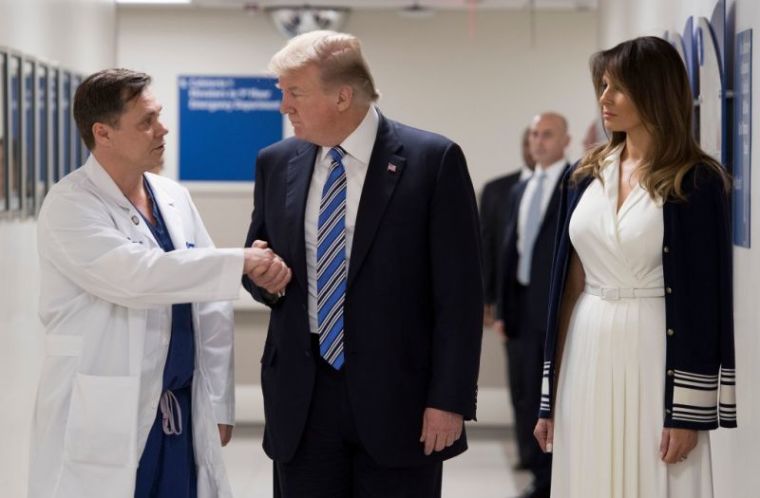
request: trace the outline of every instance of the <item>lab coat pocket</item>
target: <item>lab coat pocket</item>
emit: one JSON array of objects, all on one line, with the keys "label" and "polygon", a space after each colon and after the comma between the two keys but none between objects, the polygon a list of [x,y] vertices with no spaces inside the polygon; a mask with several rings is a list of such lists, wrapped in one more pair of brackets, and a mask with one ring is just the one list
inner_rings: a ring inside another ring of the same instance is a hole
[{"label": "lab coat pocket", "polygon": [[100,376],[77,374],[74,380],[69,417],[64,440],[64,446],[67,460],[85,463],[119,466],[137,464],[136,444],[139,386],[139,378],[135,376]]}]

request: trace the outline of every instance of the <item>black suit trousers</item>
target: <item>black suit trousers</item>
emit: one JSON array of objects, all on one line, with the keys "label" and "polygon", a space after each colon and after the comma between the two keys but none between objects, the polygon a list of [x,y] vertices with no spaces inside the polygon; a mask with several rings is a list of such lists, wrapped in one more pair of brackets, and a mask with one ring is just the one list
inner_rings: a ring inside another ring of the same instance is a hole
[{"label": "black suit trousers", "polygon": [[440,498],[441,492],[442,462],[438,461],[424,465],[392,468],[379,465],[367,453],[358,437],[354,418],[349,401],[345,370],[336,371],[319,357],[317,337],[313,335],[313,348],[318,364],[313,394],[305,429],[294,458],[288,462],[275,464],[279,490],[275,495],[284,498]]},{"label": "black suit trousers", "polygon": [[515,418],[515,432],[520,460],[533,472],[536,486],[541,488],[550,486],[551,464],[551,456],[541,450],[533,434],[537,420],[540,403],[545,335],[543,330],[538,330],[529,326],[524,326],[515,337],[510,338],[507,342],[507,351],[509,375],[509,385],[513,402]]}]

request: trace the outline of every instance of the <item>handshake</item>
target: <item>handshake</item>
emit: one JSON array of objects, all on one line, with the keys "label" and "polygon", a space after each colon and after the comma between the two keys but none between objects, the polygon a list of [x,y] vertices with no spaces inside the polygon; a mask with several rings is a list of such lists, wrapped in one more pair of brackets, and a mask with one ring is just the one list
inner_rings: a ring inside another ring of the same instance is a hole
[{"label": "handshake", "polygon": [[244,249],[244,267],[243,271],[256,286],[263,289],[270,294],[276,295],[280,295],[284,290],[291,279],[292,273],[290,269],[279,256],[270,249],[266,241],[256,240],[251,247]]}]

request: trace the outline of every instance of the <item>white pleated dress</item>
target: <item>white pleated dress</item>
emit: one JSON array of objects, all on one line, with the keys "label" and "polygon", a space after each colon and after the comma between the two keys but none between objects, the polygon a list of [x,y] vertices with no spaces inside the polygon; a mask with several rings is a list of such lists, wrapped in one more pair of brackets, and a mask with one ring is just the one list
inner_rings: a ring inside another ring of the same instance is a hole
[{"label": "white pleated dress", "polygon": [[[552,498],[709,498],[713,497],[709,439],[707,432],[700,431],[697,446],[684,462],[667,465],[660,460],[659,446],[663,429],[666,343],[665,298],[661,297],[606,299],[584,292],[578,300],[571,319],[560,370],[554,415],[555,425],[552,488]],[[663,208],[640,186],[635,187],[617,211],[619,160],[618,154],[603,170],[604,185],[597,179],[590,184],[572,215],[569,228],[571,241],[583,265],[588,286],[616,289],[655,289],[664,287],[662,262]]]}]

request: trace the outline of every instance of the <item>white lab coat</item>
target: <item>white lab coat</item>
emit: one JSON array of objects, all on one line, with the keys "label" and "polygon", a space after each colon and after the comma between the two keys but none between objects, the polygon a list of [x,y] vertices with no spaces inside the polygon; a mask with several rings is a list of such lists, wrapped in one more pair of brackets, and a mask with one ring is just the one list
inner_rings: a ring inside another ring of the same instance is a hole
[{"label": "white lab coat", "polygon": [[165,253],[158,245],[142,217],[92,155],[86,164],[60,181],[48,193],[38,219],[38,244],[41,266],[40,317],[46,329],[46,351],[33,420],[29,498],[133,498],[137,466],[157,411],[171,330],[171,303],[192,302],[195,335],[196,361],[192,391],[193,438],[198,472],[198,498],[231,497],[222,458],[217,423],[234,423],[233,340],[232,308],[229,300],[237,299],[243,265],[243,249],[215,249],[185,188],[168,179],[146,174],[177,251]]}]

